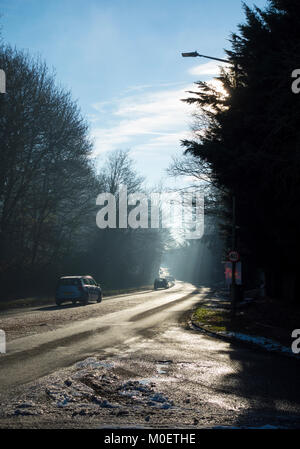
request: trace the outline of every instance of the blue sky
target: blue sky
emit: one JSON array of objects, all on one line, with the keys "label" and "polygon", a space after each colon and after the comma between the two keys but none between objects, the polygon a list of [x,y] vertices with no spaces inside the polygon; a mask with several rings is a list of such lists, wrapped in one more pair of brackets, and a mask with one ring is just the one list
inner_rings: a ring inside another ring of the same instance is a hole
[{"label": "blue sky", "polygon": [[[0,0],[0,10],[4,41],[42,57],[50,67],[55,67],[58,81],[70,90],[90,123],[91,133],[95,143],[94,155],[98,158],[100,165],[107,152],[113,149],[130,149],[139,171],[146,176],[150,184],[159,182],[172,157],[181,154],[180,139],[190,136],[190,129],[192,108],[180,101],[196,80],[210,80],[217,72],[217,64],[200,58],[181,58],[181,51],[194,51],[218,57],[224,56],[223,48],[229,48],[229,35],[243,19],[241,0]],[[248,5],[266,6],[266,0],[246,1]]]}]

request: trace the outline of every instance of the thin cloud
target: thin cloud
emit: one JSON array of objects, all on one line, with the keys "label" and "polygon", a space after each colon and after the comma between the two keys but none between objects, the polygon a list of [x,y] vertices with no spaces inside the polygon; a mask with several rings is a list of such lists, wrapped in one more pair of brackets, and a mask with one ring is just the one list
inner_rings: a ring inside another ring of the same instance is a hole
[{"label": "thin cloud", "polygon": [[110,126],[102,127],[97,126],[95,120],[93,124],[92,133],[94,138],[95,146],[95,155],[117,148],[124,147],[129,147],[135,150],[150,149],[180,147],[180,140],[186,137],[189,132],[190,118],[192,110],[190,106],[180,100],[187,97],[187,90],[191,90],[193,86],[189,85],[179,89],[164,89],[122,97],[121,96],[118,100],[114,99],[110,102],[104,102],[96,103],[92,106],[97,112],[93,114],[93,119],[98,115],[98,123],[101,123],[101,117],[105,118],[107,123],[107,116],[109,115]]},{"label": "thin cloud", "polygon": [[187,72],[192,75],[201,75],[214,76],[219,75],[220,71],[220,67],[224,66],[225,65],[221,63],[216,61],[210,61],[210,62],[199,65],[192,68]]},{"label": "thin cloud", "polygon": [[156,89],[164,87],[178,86],[182,85],[182,86],[186,84],[185,82],[171,82],[169,83],[149,84],[142,85],[130,86],[127,88],[125,92],[142,91],[148,89]]}]

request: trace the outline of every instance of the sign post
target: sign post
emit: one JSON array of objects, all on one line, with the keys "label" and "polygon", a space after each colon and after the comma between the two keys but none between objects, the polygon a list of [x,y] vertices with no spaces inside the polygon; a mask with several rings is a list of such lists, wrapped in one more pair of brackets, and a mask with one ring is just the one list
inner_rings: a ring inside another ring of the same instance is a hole
[{"label": "sign post", "polygon": [[228,255],[229,260],[232,264],[232,283],[231,285],[232,293],[231,310],[232,318],[234,318],[236,313],[236,265],[240,258],[239,254],[236,250],[231,250]]},{"label": "sign post", "polygon": [[237,288],[237,284],[241,286],[242,282],[242,264],[239,258],[239,254],[232,255],[231,256],[229,252],[228,257],[229,261],[225,262],[225,279],[229,289],[231,288],[231,315],[233,319],[235,317],[236,309]]},{"label": "sign post", "polygon": [[236,263],[239,259],[239,255],[237,251],[236,250],[236,199],[234,194],[233,193],[232,200],[232,249],[229,253],[229,259],[232,263],[232,287],[231,285],[232,290],[231,311],[231,315],[233,319],[235,317],[236,309],[236,282],[235,277]]},{"label": "sign post", "polygon": [[239,261],[240,257],[239,253],[236,251],[229,251],[228,258],[232,264],[232,274],[231,293],[231,315],[233,319],[235,317],[236,307],[236,281],[235,277],[236,263]]}]

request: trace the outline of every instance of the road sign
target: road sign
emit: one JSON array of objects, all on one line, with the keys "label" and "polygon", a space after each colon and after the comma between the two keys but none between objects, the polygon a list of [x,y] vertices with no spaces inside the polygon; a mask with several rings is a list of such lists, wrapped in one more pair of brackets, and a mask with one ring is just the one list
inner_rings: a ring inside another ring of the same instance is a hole
[{"label": "road sign", "polygon": [[236,251],[230,251],[228,255],[228,258],[230,262],[235,262],[239,261],[239,253]]},{"label": "road sign", "polygon": [[[226,285],[228,285],[232,284],[232,262],[226,262],[225,265],[225,281]],[[242,265],[240,261],[236,263],[235,268],[235,281],[236,285],[241,285],[242,283]]]}]

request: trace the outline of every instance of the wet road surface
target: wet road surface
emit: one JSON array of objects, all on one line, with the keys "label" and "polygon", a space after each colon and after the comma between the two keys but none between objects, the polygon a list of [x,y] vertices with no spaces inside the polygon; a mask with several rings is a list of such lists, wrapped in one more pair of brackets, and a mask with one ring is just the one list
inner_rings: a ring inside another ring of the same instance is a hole
[{"label": "wet road surface", "polygon": [[[179,283],[171,289],[117,297],[98,304],[81,307],[48,307],[30,310],[25,314],[19,311],[13,314],[8,314],[0,319],[0,326],[6,330],[8,338],[7,355],[0,355],[0,427],[74,427],[133,426],[156,427],[216,427],[220,426],[251,427],[273,426],[280,427],[300,427],[299,361],[247,348],[240,344],[233,344],[212,338],[191,329],[187,324],[192,309],[208,295],[210,290],[203,288],[197,289],[190,284]],[[16,326],[19,322],[19,336]]]}]

